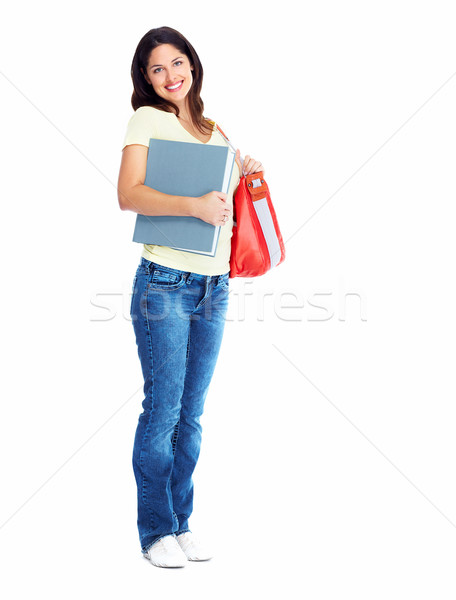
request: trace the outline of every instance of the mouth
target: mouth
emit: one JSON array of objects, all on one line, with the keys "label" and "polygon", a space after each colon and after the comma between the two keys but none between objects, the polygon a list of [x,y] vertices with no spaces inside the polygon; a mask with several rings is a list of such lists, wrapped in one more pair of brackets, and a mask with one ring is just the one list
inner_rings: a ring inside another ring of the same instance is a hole
[{"label": "mouth", "polygon": [[171,86],[165,86],[165,89],[169,91],[174,92],[180,90],[183,84],[183,80],[180,81],[180,82]]}]

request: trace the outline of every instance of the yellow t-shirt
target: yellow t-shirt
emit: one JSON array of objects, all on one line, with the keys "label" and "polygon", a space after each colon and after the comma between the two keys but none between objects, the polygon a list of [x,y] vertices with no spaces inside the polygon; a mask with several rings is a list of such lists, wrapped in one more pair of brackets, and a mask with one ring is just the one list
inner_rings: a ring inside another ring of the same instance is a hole
[{"label": "yellow t-shirt", "polygon": [[[143,257],[158,264],[185,271],[206,275],[217,275],[226,273],[231,269],[229,264],[230,258],[233,220],[231,211],[229,218],[220,230],[216,253],[214,257],[197,254],[174,249],[166,246],[144,244],[142,252]],[[148,147],[150,138],[196,143],[203,144],[183,127],[174,113],[169,113],[150,106],[142,106],[137,109],[129,120],[122,148],[131,144],[139,144]],[[235,161],[233,168],[227,194],[227,203],[232,209],[233,203],[233,193],[239,183],[240,175],[239,169]],[[226,141],[214,125],[214,130],[208,144],[222,146],[228,145]]]}]

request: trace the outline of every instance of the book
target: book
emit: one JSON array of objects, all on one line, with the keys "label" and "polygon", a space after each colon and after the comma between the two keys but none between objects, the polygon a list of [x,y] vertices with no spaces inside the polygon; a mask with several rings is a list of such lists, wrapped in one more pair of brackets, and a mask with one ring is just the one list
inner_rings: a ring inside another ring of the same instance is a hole
[{"label": "book", "polygon": [[[150,138],[144,184],[163,193],[198,198],[212,191],[227,193],[233,168],[235,153],[227,146],[221,146]],[[133,242],[168,246],[175,249],[211,256],[215,256],[221,226],[215,226],[195,217],[168,215],[150,216],[137,214],[133,238]]]}]

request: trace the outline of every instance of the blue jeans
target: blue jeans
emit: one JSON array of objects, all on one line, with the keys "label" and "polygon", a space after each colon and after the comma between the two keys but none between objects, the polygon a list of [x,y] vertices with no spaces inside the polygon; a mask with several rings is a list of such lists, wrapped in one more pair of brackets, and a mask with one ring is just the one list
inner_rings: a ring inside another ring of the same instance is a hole
[{"label": "blue jeans", "polygon": [[135,435],[132,461],[137,487],[138,526],[141,549],[144,554],[162,536],[190,531],[188,521],[193,509],[193,488],[192,475],[199,456],[202,430],[200,419],[218,356],[224,330],[229,290],[229,273],[207,276],[165,267],[141,257],[134,280],[130,311],[144,380],[144,397]]}]

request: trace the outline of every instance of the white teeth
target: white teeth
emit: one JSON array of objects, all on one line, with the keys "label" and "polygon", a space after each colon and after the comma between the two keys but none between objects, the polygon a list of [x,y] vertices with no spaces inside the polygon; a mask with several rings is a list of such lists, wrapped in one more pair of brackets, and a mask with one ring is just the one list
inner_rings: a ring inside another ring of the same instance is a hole
[{"label": "white teeth", "polygon": [[166,89],[175,89],[179,87],[182,83],[182,81],[178,83],[173,86],[166,86]]}]

